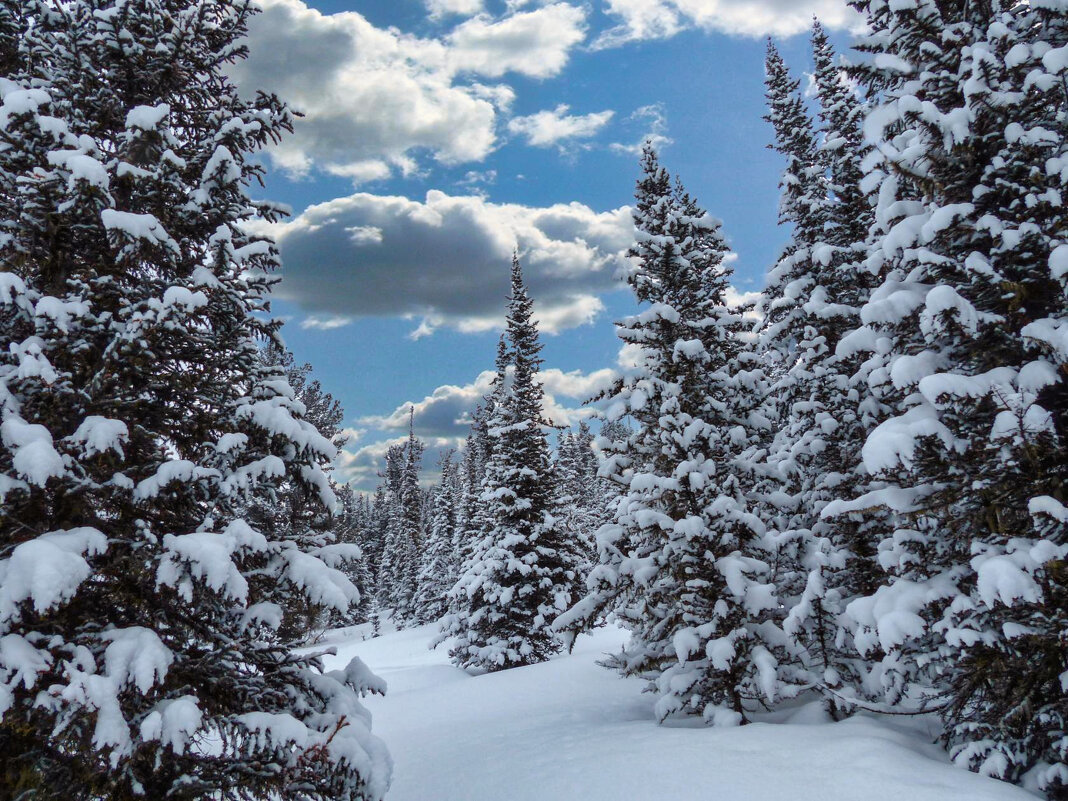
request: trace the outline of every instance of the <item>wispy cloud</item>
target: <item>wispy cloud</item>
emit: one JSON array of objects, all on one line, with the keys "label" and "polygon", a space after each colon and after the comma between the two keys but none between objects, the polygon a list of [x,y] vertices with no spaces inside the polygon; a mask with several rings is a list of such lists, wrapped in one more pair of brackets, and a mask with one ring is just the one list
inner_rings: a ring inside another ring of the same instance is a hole
[{"label": "wispy cloud", "polygon": [[555,109],[538,112],[532,115],[513,118],[508,124],[508,131],[526,138],[528,144],[537,147],[565,146],[577,140],[589,139],[595,136],[610,122],[614,115],[614,111],[608,110],[580,115],[569,114],[570,109],[568,105],[560,104]]},{"label": "wispy cloud", "polygon": [[628,144],[615,142],[609,145],[610,149],[618,153],[630,155],[638,155],[647,142],[652,144],[658,151],[674,142],[667,134],[667,120],[663,107],[659,104],[650,104],[637,109],[628,116],[625,121],[631,127],[639,127],[643,131],[637,139]]},{"label": "wispy cloud", "polygon": [[811,29],[813,16],[819,17],[825,26],[832,28],[856,28],[860,17],[842,0],[606,0],[605,12],[618,20],[618,24],[601,33],[592,44],[593,50],[617,47],[636,41],[670,38],[687,29],[696,28],[706,31],[754,37],[773,36],[791,36]]}]

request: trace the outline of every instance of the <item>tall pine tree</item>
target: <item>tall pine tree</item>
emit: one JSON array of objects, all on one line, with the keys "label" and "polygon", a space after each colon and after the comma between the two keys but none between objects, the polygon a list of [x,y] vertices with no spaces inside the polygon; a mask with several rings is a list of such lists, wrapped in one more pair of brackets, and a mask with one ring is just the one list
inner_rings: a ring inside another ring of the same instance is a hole
[{"label": "tall pine tree", "polygon": [[16,5],[17,47],[0,35],[5,68],[0,111],[0,636],[0,795],[6,798],[380,799],[388,785],[389,761],[356,694],[383,687],[356,659],[344,670],[324,673],[318,658],[291,653],[275,632],[295,598],[344,610],[356,592],[350,581],[292,540],[254,528],[240,513],[248,500],[266,498],[286,481],[307,488],[309,504],[325,511],[334,504],[326,470],[337,448],[308,421],[279,367],[262,364],[257,345],[276,336],[266,303],[278,259],[274,244],[249,233],[247,222],[278,217],[270,205],[249,201],[246,189],[261,170],[249,156],[289,128],[290,115],[275,97],[241,100],[223,70],[246,51],[241,43],[252,6],[227,0],[26,0]]},{"label": "tall pine tree", "polygon": [[862,384],[852,381],[857,365],[850,348],[839,348],[844,334],[856,327],[859,311],[870,291],[870,277],[859,268],[872,215],[870,205],[860,186],[861,165],[866,149],[861,132],[863,108],[846,78],[819,23],[813,30],[816,93],[821,125],[815,128],[798,89],[774,47],[769,45],[767,67],[768,120],[776,133],[774,148],[787,158],[782,185],[781,221],[792,225],[793,235],[777,265],[771,270],[763,301],[766,311],[758,347],[774,371],[766,414],[777,423],[769,445],[761,514],[776,544],[777,584],[782,602],[790,609],[783,626],[797,645],[809,674],[807,682],[829,694],[831,712],[836,714],[843,698],[870,694],[863,686],[866,671],[847,636],[842,616],[851,598],[874,591],[878,576],[869,529],[851,515],[822,517],[827,504],[869,488],[857,455],[881,408]]},{"label": "tall pine tree", "polygon": [[[858,336],[875,344],[871,376],[894,413],[871,433],[863,449],[866,466],[889,482],[887,489],[854,502],[854,508],[889,507],[902,516],[899,526],[886,534],[879,551],[893,578],[871,598],[851,604],[861,637],[896,655],[902,673],[934,693],[947,725],[946,737],[956,761],[983,773],[1017,781],[1027,774],[1053,798],[1068,798],[1068,702],[1065,694],[1068,524],[1063,472],[1068,460],[1068,401],[1065,215],[1065,60],[1059,55],[1068,44],[1064,4],[1043,2],[919,2],[907,5],[875,0],[854,3],[866,16],[872,33],[861,45],[873,58],[855,71],[880,99],[865,125],[880,155],[869,180],[880,196],[867,266],[881,281],[862,311]],[[898,626],[883,626],[884,615],[894,615]]]},{"label": "tall pine tree", "polygon": [[517,256],[511,267],[511,294],[508,302],[507,345],[498,353],[498,374],[486,421],[489,444],[481,495],[486,528],[453,592],[457,608],[444,622],[442,635],[452,637],[451,655],[458,666],[497,670],[543,661],[561,649],[563,643],[550,626],[555,617],[573,602],[580,582],[581,550],[578,544],[568,539],[552,515],[554,484],[549,448],[544,430],[542,389],[538,379],[541,346],[531,300],[525,286]]},{"label": "tall pine tree", "polygon": [[441,479],[433,498],[433,511],[423,552],[414,605],[417,619],[421,622],[433,622],[443,617],[448,608],[448,594],[458,577],[458,567],[457,536],[459,483],[455,475],[454,451],[449,449],[442,454],[440,462]]},{"label": "tall pine tree", "polygon": [[394,618],[400,625],[419,621],[416,596],[418,592],[422,550],[425,545],[424,504],[423,492],[419,484],[419,474],[425,446],[414,434],[414,406],[410,412],[409,436],[404,449],[404,458],[397,498],[394,571]]},{"label": "tall pine tree", "polygon": [[596,551],[594,539],[596,532],[606,520],[605,507],[605,482],[598,476],[599,462],[592,445],[594,437],[587,422],[581,421],[577,431],[569,431],[559,437],[556,456],[557,508],[556,515],[568,538],[580,544],[588,559],[592,559]]},{"label": "tall pine tree", "polygon": [[653,148],[645,146],[634,214],[638,240],[632,252],[638,263],[627,279],[644,309],[617,327],[624,342],[640,349],[640,366],[616,385],[606,397],[610,420],[629,415],[637,426],[610,447],[606,472],[628,487],[616,504],[613,521],[598,534],[599,560],[588,580],[589,594],[555,624],[561,631],[588,628],[608,611],[631,630],[631,644],[613,660],[622,673],[647,677],[658,696],[657,713],[661,720],[675,713],[697,714],[719,726],[744,722],[753,704],[777,700],[787,689],[781,680],[787,638],[770,618],[779,608],[763,541],[765,527],[750,509],[753,472],[749,458],[757,422],[752,413],[761,398],[761,374],[743,342],[741,315],[725,305],[731,271],[719,222],[707,216],[662,167]]}]

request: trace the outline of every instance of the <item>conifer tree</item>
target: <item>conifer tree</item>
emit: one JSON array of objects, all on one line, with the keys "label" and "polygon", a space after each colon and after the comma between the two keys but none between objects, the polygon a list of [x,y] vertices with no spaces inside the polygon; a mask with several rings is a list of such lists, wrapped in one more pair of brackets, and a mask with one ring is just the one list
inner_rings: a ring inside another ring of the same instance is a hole
[{"label": "conifer tree", "polygon": [[866,435],[879,420],[880,405],[871,398],[866,385],[853,380],[858,365],[849,348],[838,348],[844,334],[856,326],[859,310],[871,289],[860,266],[872,210],[859,185],[865,147],[860,130],[863,108],[839,67],[823,29],[816,22],[813,33],[816,95],[819,103],[821,142],[802,103],[797,81],[788,80],[786,68],[773,46],[769,46],[767,73],[769,116],[775,135],[775,149],[788,158],[783,179],[782,220],[793,224],[793,236],[771,273],[763,301],[767,313],[760,334],[760,349],[775,373],[765,413],[776,421],[775,434],[769,444],[761,514],[776,544],[777,586],[789,612],[784,623],[809,671],[809,683],[826,691],[834,715],[845,698],[869,694],[862,689],[865,671],[842,625],[842,616],[851,598],[874,591],[879,576],[868,531],[852,514],[828,518],[821,516],[827,504],[867,489],[867,479],[857,457]]},{"label": "conifer tree", "polygon": [[774,44],[768,41],[765,64],[766,76],[765,81],[768,112],[765,118],[776,130],[776,143],[770,147],[784,156],[787,161],[780,184],[781,195],[779,208],[780,222],[788,222],[794,226],[793,241],[796,247],[804,248],[821,239],[824,231],[826,196],[826,178],[818,154],[817,134],[800,90],[800,81],[791,76],[788,68]]},{"label": "conifer tree", "polygon": [[355,554],[348,550],[341,552],[338,567],[343,570],[359,591],[359,599],[343,614],[334,618],[343,625],[353,625],[369,621],[374,613],[374,584],[368,548],[370,520],[366,499],[346,484],[337,489],[339,508],[336,514],[333,529],[337,543],[356,550]]},{"label": "conifer tree", "polygon": [[[491,529],[491,522],[487,513],[488,505],[483,502],[483,484],[494,442],[489,433],[488,420],[506,394],[509,371],[509,355],[505,334],[499,337],[495,360],[495,372],[490,391],[473,412],[470,432],[464,456],[463,495],[458,526],[458,580],[477,564],[479,547]],[[451,617],[442,623],[442,632],[446,631],[456,624],[467,605],[467,599],[463,590],[455,582],[448,594],[448,605]]]},{"label": "conifer tree", "polygon": [[371,502],[369,538],[371,542],[369,559],[372,570],[372,580],[375,592],[372,617],[376,634],[381,621],[381,610],[390,608],[391,604],[389,599],[392,577],[388,562],[390,557],[389,538],[389,525],[391,508],[390,497],[384,483],[380,482],[376,488]]},{"label": "conifer tree", "polygon": [[561,649],[561,641],[551,628],[552,620],[573,602],[580,579],[581,552],[577,544],[567,539],[554,518],[553,480],[548,443],[543,429],[542,390],[537,380],[541,347],[531,301],[524,284],[518,256],[512,262],[507,321],[507,345],[498,349],[496,385],[487,407],[488,454],[481,496],[486,527],[453,591],[457,611],[443,621],[443,637],[452,637],[451,657],[459,666],[493,671],[543,661]]},{"label": "conifer tree", "polygon": [[[453,592],[456,581],[465,571],[479,543],[489,527],[485,506],[482,502],[482,483],[491,447],[486,420],[487,410],[493,408],[499,387],[503,392],[503,382],[495,379],[491,391],[472,412],[470,430],[460,459],[454,470],[455,518],[453,543],[454,559],[454,575],[447,594],[447,604],[450,611],[456,611],[457,596]],[[507,373],[507,349],[502,335],[498,345],[497,364],[497,376]]]},{"label": "conifer tree", "polygon": [[416,607],[416,601],[421,563],[421,549],[425,546],[424,505],[423,493],[419,483],[419,472],[425,446],[414,434],[414,406],[410,413],[409,437],[404,447],[404,458],[397,498],[394,545],[394,558],[392,568],[394,572],[394,618],[400,625],[416,621],[419,617]]},{"label": "conifer tree", "polygon": [[617,326],[623,341],[641,348],[640,368],[620,381],[606,396],[609,420],[629,415],[636,425],[623,440],[610,444],[604,472],[627,487],[614,509],[614,520],[598,534],[599,562],[588,579],[589,595],[556,622],[557,629],[575,631],[590,626],[609,610],[631,630],[631,643],[613,662],[626,675],[646,676],[658,696],[657,713],[661,720],[675,713],[698,714],[717,726],[744,722],[752,703],[772,702],[789,690],[782,682],[786,637],[769,617],[779,609],[763,544],[764,527],[749,508],[753,472],[747,461],[757,421],[751,413],[760,400],[761,374],[742,342],[742,316],[727,308],[725,297],[731,273],[719,222],[707,216],[663,168],[650,144],[643,151],[634,216],[639,238],[632,252],[638,263],[627,279],[643,309]]},{"label": "conifer tree", "polygon": [[484,527],[480,495],[484,461],[482,455],[485,449],[485,429],[482,419],[482,410],[480,406],[473,415],[472,430],[468,437],[459,467],[457,513],[454,543],[457,565],[457,578],[470,557],[475,543],[479,540]]},{"label": "conifer tree", "polygon": [[344,670],[324,673],[319,658],[292,653],[276,632],[296,598],[343,610],[356,595],[352,583],[297,541],[254,528],[240,511],[289,482],[307,489],[308,504],[325,511],[334,504],[326,469],[337,453],[333,443],[309,422],[280,369],[260,361],[258,345],[277,336],[266,302],[279,256],[272,242],[249,233],[248,221],[278,219],[271,205],[249,201],[247,187],[261,172],[249,155],[288,130],[291,116],[274,96],[242,100],[222,70],[245,53],[241,40],[253,7],[223,0],[25,0],[14,5],[18,46],[0,33],[5,68],[0,116],[0,640],[0,795],[7,798],[380,799],[389,783],[389,760],[356,696],[383,687],[356,659]]},{"label": "conifer tree", "polygon": [[[863,453],[866,466],[889,482],[887,489],[853,501],[852,509],[890,508],[902,515],[899,527],[886,533],[879,552],[893,579],[871,597],[850,605],[861,643],[880,646],[896,659],[899,672],[936,692],[955,760],[980,772],[1019,782],[1026,773],[1052,798],[1068,798],[1067,704],[1064,690],[1068,529],[1062,470],[1068,459],[1068,376],[1065,220],[1063,193],[1065,78],[1068,63],[1058,55],[1067,43],[1063,3],[923,2],[907,5],[875,0],[855,3],[872,29],[860,48],[876,57],[854,71],[880,101],[867,120],[880,157],[870,179],[880,196],[867,266],[881,281],[863,310],[855,339],[872,343],[873,379],[894,412],[869,435]],[[883,615],[895,615],[896,629],[880,626]]]},{"label": "conifer tree", "polygon": [[393,445],[388,448],[385,457],[385,471],[382,475],[384,503],[381,518],[384,524],[384,535],[379,587],[379,603],[382,608],[390,609],[394,622],[402,628],[413,620],[413,603],[416,591],[419,564],[418,543],[422,538],[422,497],[418,482],[418,471],[424,445],[414,436],[414,426],[410,425],[409,437],[403,445]]},{"label": "conifer tree", "polygon": [[378,487],[373,494],[357,493],[361,531],[360,541],[365,554],[364,560],[369,568],[372,586],[377,587],[378,566],[381,560],[384,529],[376,511],[376,505],[378,498]]},{"label": "conifer tree", "polygon": [[569,538],[581,545],[586,554],[587,559],[592,560],[596,552],[594,534],[606,520],[605,493],[604,481],[598,476],[599,462],[592,446],[594,438],[587,422],[581,420],[577,431],[569,431],[560,438],[557,449],[556,467],[558,487],[557,502],[557,518]]},{"label": "conifer tree", "polygon": [[384,458],[384,472],[379,474],[380,480],[375,496],[375,510],[377,525],[382,533],[382,557],[379,564],[379,578],[377,582],[378,604],[381,609],[394,609],[397,602],[397,592],[403,592],[403,585],[397,581],[405,576],[401,567],[404,563],[403,542],[401,536],[400,487],[404,456],[404,446],[392,445],[387,448]]},{"label": "conifer tree", "polygon": [[441,620],[448,608],[448,594],[458,577],[457,540],[457,507],[458,483],[455,476],[454,451],[450,449],[443,453],[440,460],[441,480],[433,499],[433,516],[428,530],[414,606],[420,623]]},{"label": "conifer tree", "polygon": [[18,47],[23,29],[24,21],[21,5],[18,0],[0,0],[0,75],[9,76],[15,71],[18,63]]},{"label": "conifer tree", "polygon": [[[813,25],[812,40],[815,92],[818,103],[819,131],[821,138],[818,147],[817,160],[822,166],[826,196],[824,226],[820,240],[844,251],[856,250],[866,241],[873,218],[872,202],[862,186],[864,175],[864,159],[872,150],[864,138],[863,127],[867,106],[858,95],[857,88],[838,58],[822,25],[816,20]],[[863,277],[854,275],[858,281]]]},{"label": "conifer tree", "polygon": [[[368,571],[359,547],[341,540],[339,531],[349,513],[340,497],[333,513],[310,497],[318,489],[286,476],[240,510],[241,515],[256,529],[272,537],[298,543],[350,577]],[[298,364],[290,351],[275,345],[261,349],[259,356],[265,367],[275,366],[283,372],[292,400],[302,412],[305,419],[339,450],[348,439],[341,427],[344,414],[339,401],[323,390],[319,382],[310,378],[311,364]],[[343,613],[325,608],[318,602],[293,600],[280,634],[298,641],[305,640],[327,625],[329,620],[350,619],[356,612],[355,607]],[[332,466],[328,465],[326,471],[331,491],[337,496],[339,491],[332,477]]]}]

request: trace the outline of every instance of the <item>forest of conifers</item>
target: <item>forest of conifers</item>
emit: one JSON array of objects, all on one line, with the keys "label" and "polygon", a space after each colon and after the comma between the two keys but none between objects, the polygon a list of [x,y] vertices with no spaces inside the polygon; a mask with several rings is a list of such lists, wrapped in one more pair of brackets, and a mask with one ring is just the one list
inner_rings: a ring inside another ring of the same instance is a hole
[{"label": "forest of conifers", "polygon": [[444,455],[432,487],[419,480],[424,447],[415,434],[388,452],[377,492],[361,495],[331,474],[344,435],[340,405],[285,349],[268,305],[280,254],[252,222],[277,220],[281,210],[248,194],[264,170],[254,155],[293,129],[293,113],[274,95],[240,96],[227,77],[255,7],[233,0],[0,0],[0,799],[381,799],[389,788],[390,759],[358,697],[385,687],[359,659],[332,671],[308,645],[329,626],[438,623],[440,647],[472,674],[543,663],[607,620],[628,630],[631,642],[605,664],[647,682],[659,721],[690,716],[726,728],[804,698],[819,699],[834,720],[858,712],[938,715],[949,756],[960,766],[1068,800],[1068,368],[1068,2],[1059,0],[853,0],[868,24],[846,66],[817,22],[811,92],[768,44],[766,112],[782,162],[780,217],[791,237],[755,303],[730,303],[733,257],[721,224],[646,145],[638,169],[629,285],[639,310],[616,326],[634,359],[576,430],[553,430],[545,421],[537,315],[517,251],[492,388],[474,416],[465,449]]}]

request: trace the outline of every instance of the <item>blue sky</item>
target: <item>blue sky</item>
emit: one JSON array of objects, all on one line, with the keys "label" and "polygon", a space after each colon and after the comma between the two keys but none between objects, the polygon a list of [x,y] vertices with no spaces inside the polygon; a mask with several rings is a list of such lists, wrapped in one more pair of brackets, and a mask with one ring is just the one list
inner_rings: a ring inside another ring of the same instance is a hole
[{"label": "blue sky", "polygon": [[772,35],[799,77],[809,68],[808,29],[816,13],[844,50],[854,16],[841,0],[262,0],[263,11],[250,28],[250,58],[233,71],[242,90],[274,90],[304,114],[292,136],[266,154],[268,174],[263,196],[291,205],[294,216],[273,230],[281,245],[285,269],[273,309],[287,320],[283,336],[299,360],[312,362],[316,378],[343,403],[352,439],[342,459],[341,475],[367,490],[387,444],[406,433],[408,406],[415,404],[417,433],[435,449],[460,444],[466,413],[486,389],[503,313],[510,253],[518,246],[545,335],[544,374],[549,414],[562,425],[579,420],[582,400],[606,384],[625,361],[611,322],[633,309],[618,277],[631,234],[629,209],[637,168],[637,146],[648,136],[658,142],[664,162],[711,213],[720,218],[737,255],[735,285],[739,292],[758,290],[787,233],[775,226],[780,159],[766,148],[772,132],[762,120],[764,38]]}]

